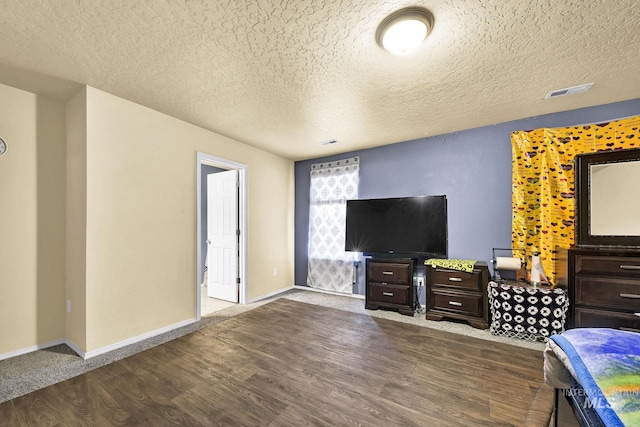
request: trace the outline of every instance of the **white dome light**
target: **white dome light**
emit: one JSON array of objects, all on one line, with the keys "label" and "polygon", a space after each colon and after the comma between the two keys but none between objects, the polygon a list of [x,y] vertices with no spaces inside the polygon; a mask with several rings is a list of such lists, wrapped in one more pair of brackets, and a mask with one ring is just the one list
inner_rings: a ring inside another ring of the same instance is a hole
[{"label": "white dome light", "polygon": [[381,22],[376,33],[376,38],[379,45],[391,53],[398,55],[406,55],[416,50],[426,38],[430,31],[433,25],[433,15],[428,11],[424,9],[414,8],[408,8],[397,11],[390,15]]}]

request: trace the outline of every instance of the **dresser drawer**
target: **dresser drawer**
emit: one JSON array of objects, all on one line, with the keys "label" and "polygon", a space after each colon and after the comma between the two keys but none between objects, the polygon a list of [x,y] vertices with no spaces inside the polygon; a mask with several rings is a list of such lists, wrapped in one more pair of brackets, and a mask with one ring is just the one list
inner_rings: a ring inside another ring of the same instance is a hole
[{"label": "dresser drawer", "polygon": [[469,294],[465,294],[448,291],[443,288],[431,289],[431,307],[435,310],[440,310],[477,317],[482,317],[484,313],[483,308],[483,295]]},{"label": "dresser drawer", "polygon": [[640,332],[640,318],[632,313],[621,313],[609,311],[583,308],[575,308],[575,327],[602,327],[629,330],[635,332]]},{"label": "dresser drawer", "polygon": [[406,284],[410,283],[410,279],[411,266],[408,264],[384,262],[369,262],[368,265],[369,270],[368,273],[368,280],[374,282],[394,284]]},{"label": "dresser drawer", "polygon": [[633,279],[615,278],[592,276],[576,276],[575,281],[575,294],[576,304],[597,307],[619,309],[629,311],[640,311],[640,279]]},{"label": "dresser drawer", "polygon": [[576,274],[589,274],[608,275],[621,276],[640,277],[640,257],[626,257],[608,256],[586,255],[576,255],[574,265]]},{"label": "dresser drawer", "polygon": [[367,298],[372,301],[383,303],[410,305],[410,291],[409,286],[374,283],[370,282],[367,287],[367,291],[368,293]]},{"label": "dresser drawer", "polygon": [[481,292],[482,292],[484,287],[482,275],[480,270],[475,270],[471,273],[464,272],[453,270],[443,269],[437,268],[434,273],[434,281],[431,286],[440,286],[453,287]]}]

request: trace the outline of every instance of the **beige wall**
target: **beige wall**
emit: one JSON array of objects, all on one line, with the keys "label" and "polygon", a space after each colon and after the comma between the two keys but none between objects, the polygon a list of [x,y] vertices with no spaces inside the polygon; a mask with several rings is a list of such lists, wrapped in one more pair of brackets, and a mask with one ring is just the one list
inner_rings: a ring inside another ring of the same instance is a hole
[{"label": "beige wall", "polygon": [[[293,162],[271,155],[260,159],[254,155],[249,167],[248,233],[248,256],[249,274],[248,302],[287,286],[294,286],[294,220],[293,216],[294,202],[294,179]],[[288,258],[282,254],[292,254],[291,263]],[[284,211],[283,206],[288,206],[290,210]],[[277,271],[277,276],[273,275],[274,267]]]},{"label": "beige wall", "polygon": [[[196,313],[196,152],[200,151],[248,165],[248,207],[249,211],[248,250],[248,294],[251,299],[293,286],[293,162],[205,130],[90,87],[87,91],[87,208],[86,271],[87,351],[91,352],[131,338],[194,318]],[[271,273],[274,267],[280,272],[275,278]]]},{"label": "beige wall", "polygon": [[87,128],[86,105],[86,89],[83,89],[66,104],[67,152],[67,169],[66,173],[67,191],[66,199],[67,213],[67,228],[66,239],[67,253],[66,276],[66,298],[71,302],[70,311],[66,316],[65,335],[68,341],[78,349],[86,348],[86,244],[87,158]]},{"label": "beige wall", "polygon": [[[248,300],[256,299],[293,286],[293,162],[87,86],[66,104],[0,85],[0,135],[9,142],[9,152],[0,158],[0,294],[0,357],[64,338],[88,355],[193,319],[196,314],[196,151],[248,165]],[[65,301],[71,300],[71,313],[65,315]]]},{"label": "beige wall", "polygon": [[65,234],[65,104],[0,84],[0,136],[10,145],[7,153],[0,157],[0,355],[23,351],[64,338]]}]

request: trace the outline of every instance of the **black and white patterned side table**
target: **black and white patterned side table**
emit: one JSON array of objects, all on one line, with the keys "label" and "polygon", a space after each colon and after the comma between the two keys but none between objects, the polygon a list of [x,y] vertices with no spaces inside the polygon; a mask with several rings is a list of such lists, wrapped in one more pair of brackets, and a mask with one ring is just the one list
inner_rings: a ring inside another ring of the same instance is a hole
[{"label": "black and white patterned side table", "polygon": [[488,285],[488,292],[490,312],[490,330],[492,334],[513,337],[535,341],[547,341],[550,335],[562,333],[565,329],[565,324],[569,301],[567,293],[559,288],[551,289],[547,286],[534,287],[522,282],[509,281],[499,282],[491,281]]}]

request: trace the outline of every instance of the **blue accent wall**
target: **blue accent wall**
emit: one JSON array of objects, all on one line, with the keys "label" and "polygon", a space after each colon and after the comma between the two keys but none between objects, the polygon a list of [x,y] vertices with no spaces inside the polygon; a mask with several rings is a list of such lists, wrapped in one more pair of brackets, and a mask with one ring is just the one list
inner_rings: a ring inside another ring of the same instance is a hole
[{"label": "blue accent wall", "polygon": [[[446,195],[448,202],[448,237],[450,258],[474,259],[490,263],[492,247],[511,247],[511,149],[510,132],[517,130],[527,130],[545,127],[561,127],[604,122],[640,114],[640,99],[546,115],[504,123],[332,156],[295,162],[295,284],[306,285],[310,170],[312,164],[356,156],[360,156],[360,175],[359,198],[367,198],[436,195]],[[359,268],[357,283],[354,287],[354,293],[364,294],[364,268]]]}]

